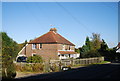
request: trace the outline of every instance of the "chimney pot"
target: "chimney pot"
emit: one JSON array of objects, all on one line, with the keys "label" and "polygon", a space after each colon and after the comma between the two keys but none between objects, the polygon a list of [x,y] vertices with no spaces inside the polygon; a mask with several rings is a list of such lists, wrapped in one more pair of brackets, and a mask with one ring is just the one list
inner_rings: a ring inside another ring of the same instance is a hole
[{"label": "chimney pot", "polygon": [[50,31],[58,32],[57,31],[57,29],[55,28],[51,28]]}]

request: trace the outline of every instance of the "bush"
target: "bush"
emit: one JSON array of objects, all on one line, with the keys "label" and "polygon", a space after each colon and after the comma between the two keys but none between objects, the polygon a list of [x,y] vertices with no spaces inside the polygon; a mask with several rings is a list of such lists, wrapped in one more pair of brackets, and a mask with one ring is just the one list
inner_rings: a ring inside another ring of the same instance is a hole
[{"label": "bush", "polygon": [[41,56],[35,55],[36,56],[31,56],[27,58],[27,63],[42,63],[43,61]]},{"label": "bush", "polygon": [[33,71],[38,72],[43,71],[43,66],[44,68],[43,64],[33,64],[32,69]]},{"label": "bush", "polygon": [[16,65],[16,69],[17,71],[26,72],[42,72],[44,67],[44,65],[40,63],[36,63],[34,64],[30,64],[20,65]]},{"label": "bush", "polygon": [[11,61],[11,64],[9,61],[9,63],[6,68],[3,64],[2,69],[2,79],[13,79],[16,75],[16,70],[14,65]]},{"label": "bush", "polygon": [[60,66],[55,65],[57,64],[52,64],[54,65],[50,66],[50,70],[53,72],[57,72],[60,71]]},{"label": "bush", "polygon": [[82,55],[83,58],[87,58],[96,57],[101,57],[100,53],[98,51],[92,50]]}]

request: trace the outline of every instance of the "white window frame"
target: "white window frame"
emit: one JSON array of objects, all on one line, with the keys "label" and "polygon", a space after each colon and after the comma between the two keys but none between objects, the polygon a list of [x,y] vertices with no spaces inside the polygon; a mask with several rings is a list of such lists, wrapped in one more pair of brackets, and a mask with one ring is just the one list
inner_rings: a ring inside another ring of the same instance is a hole
[{"label": "white window frame", "polygon": [[[37,47],[37,44],[32,44],[32,49],[37,49]],[[35,45],[36,45],[35,47],[34,45]]]},{"label": "white window frame", "polygon": [[36,55],[36,53],[32,53],[32,56]]},{"label": "white window frame", "polygon": [[[42,47],[42,43],[39,44],[39,48],[40,50]],[[40,47],[41,47],[41,48],[40,48]]]},{"label": "white window frame", "polygon": [[71,46],[70,45],[70,50],[73,50],[71,48],[73,47]]},{"label": "white window frame", "polygon": [[65,50],[65,44],[62,45],[62,50]]}]

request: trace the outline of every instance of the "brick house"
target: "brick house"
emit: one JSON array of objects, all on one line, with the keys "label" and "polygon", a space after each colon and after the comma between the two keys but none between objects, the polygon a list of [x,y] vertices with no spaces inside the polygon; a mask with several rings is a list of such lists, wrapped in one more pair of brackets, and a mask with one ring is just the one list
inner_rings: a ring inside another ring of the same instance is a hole
[{"label": "brick house", "polygon": [[31,41],[27,44],[26,44],[25,48],[24,46],[20,52],[19,52],[17,57],[24,56],[28,57],[30,56],[39,55],[45,60],[55,59],[54,60],[60,59],[64,59],[75,58],[79,57],[80,54],[77,54],[75,51],[75,45],[63,37],[59,34],[57,33],[57,29],[55,28],[51,28],[50,31],[43,35]]}]

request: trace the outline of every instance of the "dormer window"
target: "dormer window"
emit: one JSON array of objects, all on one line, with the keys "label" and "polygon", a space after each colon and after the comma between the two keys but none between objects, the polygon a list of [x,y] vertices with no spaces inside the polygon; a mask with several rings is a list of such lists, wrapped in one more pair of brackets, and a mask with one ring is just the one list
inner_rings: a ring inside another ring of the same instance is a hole
[{"label": "dormer window", "polygon": [[37,49],[37,44],[32,44],[32,49]]}]

